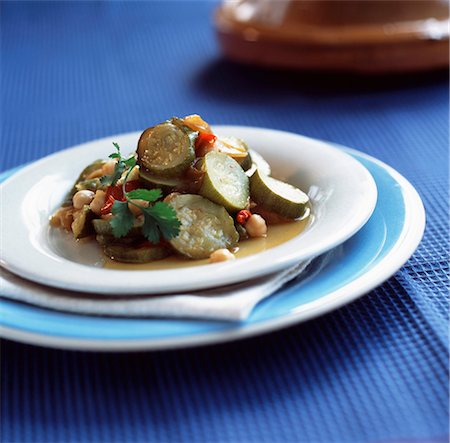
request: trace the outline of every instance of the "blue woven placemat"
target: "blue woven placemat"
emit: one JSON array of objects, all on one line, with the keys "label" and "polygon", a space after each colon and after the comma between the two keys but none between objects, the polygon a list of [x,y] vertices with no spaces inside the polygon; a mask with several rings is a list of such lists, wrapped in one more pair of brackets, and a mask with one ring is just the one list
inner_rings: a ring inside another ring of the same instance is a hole
[{"label": "blue woven placemat", "polygon": [[382,159],[403,173],[420,191],[427,210],[428,222],[424,239],[415,255],[394,277],[366,297],[325,317],[272,334],[227,345],[169,352],[126,354],[96,354],[51,350],[4,341],[1,359],[1,442],[374,442],[447,441],[448,431],[448,330],[448,166],[448,93],[446,73],[366,79],[334,75],[307,75],[246,68],[221,60],[210,23],[215,2],[165,2],[117,2],[3,3],[1,18],[2,129],[2,171],[78,143],[108,135],[140,129],[169,116],[198,112],[214,123],[251,125],[284,129],[354,147]]}]

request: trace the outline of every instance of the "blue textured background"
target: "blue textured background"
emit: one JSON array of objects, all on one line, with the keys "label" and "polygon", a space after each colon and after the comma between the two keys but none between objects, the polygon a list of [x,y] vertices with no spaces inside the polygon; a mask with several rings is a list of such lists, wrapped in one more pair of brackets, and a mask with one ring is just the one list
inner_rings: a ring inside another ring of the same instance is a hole
[{"label": "blue textured background", "polygon": [[426,205],[428,224],[424,240],[412,259],[390,280],[361,300],[322,318],[273,334],[226,345],[170,352],[126,354],[96,354],[56,351],[4,341],[1,362],[1,437],[3,442],[324,442],[448,441],[448,384],[448,236],[448,98],[447,73],[364,79],[333,75],[307,75],[244,68],[222,60],[210,25],[214,2],[45,3],[1,3],[2,171],[80,142],[122,132],[138,130],[174,114],[201,113],[212,123],[254,125],[288,130],[354,147],[382,159],[403,173],[418,189]]}]

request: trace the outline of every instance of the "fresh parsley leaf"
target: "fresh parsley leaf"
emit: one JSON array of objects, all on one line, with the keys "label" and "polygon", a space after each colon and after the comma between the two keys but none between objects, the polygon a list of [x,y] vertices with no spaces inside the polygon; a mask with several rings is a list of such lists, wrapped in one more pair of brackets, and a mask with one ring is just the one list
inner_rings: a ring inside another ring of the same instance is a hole
[{"label": "fresh parsley leaf", "polygon": [[148,202],[153,202],[157,200],[162,197],[162,193],[161,189],[154,189],[150,190],[146,189],[137,189],[126,193],[127,198],[134,200],[136,199],[140,200],[144,200]]},{"label": "fresh parsley leaf", "polygon": [[[165,203],[156,201],[162,197],[162,191],[159,189],[147,190],[149,189],[136,189],[124,194],[127,201],[115,201],[112,208],[113,217],[110,222],[114,237],[118,238],[126,236],[134,225],[135,218],[128,206],[129,200],[143,200],[150,203],[156,202],[151,207],[140,207],[144,216],[144,223],[141,229],[144,236],[151,242],[155,244],[159,242],[162,235],[166,240],[170,240],[178,235],[181,224],[177,218],[176,212],[172,207]],[[120,147],[116,142],[112,142],[117,152],[109,155],[110,159],[117,159],[113,174],[101,177],[100,180],[103,185],[114,186],[121,177],[125,170],[128,168],[127,178],[132,169],[136,166],[136,158],[134,154],[125,159],[121,154]],[[125,189],[125,182],[122,187]]]},{"label": "fresh parsley leaf", "polygon": [[114,186],[116,183],[120,178],[125,169],[125,166],[123,162],[119,161],[115,165],[113,174],[111,175],[102,176],[100,179],[101,184],[103,185],[110,186]]},{"label": "fresh parsley leaf", "polygon": [[112,228],[114,237],[118,238],[126,236],[129,232],[133,226],[135,220],[134,216],[128,207],[128,203],[126,202],[115,201],[112,208],[112,213],[114,217],[111,219],[110,224]]},{"label": "fresh parsley leaf", "polygon": [[100,177],[100,183],[105,186],[109,186],[111,182],[111,176],[107,175]]},{"label": "fresh parsley leaf", "polygon": [[136,166],[136,159],[133,153],[130,157],[124,160],[123,161],[123,162],[127,167],[132,168],[135,166]]},{"label": "fresh parsley leaf", "polygon": [[159,243],[160,239],[160,232],[158,228],[157,224],[153,217],[144,211],[143,210],[144,218],[144,223],[141,229],[144,236],[144,237],[152,243],[155,244]]},{"label": "fresh parsley leaf", "polygon": [[121,156],[120,145],[119,147],[118,143],[114,142],[112,142],[113,145],[116,149],[119,156],[120,158]]},{"label": "fresh parsley leaf", "polygon": [[176,237],[179,233],[180,228],[181,224],[176,215],[176,211],[171,206],[164,202],[156,202],[153,206],[143,209],[144,214],[151,216],[156,222],[160,231],[165,239],[169,240]]}]

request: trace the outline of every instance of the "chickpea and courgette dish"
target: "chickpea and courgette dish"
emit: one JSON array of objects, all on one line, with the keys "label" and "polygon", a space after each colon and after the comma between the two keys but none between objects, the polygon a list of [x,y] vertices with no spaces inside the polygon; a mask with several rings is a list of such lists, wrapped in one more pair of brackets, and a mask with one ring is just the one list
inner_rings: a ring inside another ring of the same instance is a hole
[{"label": "chickpea and courgette dish", "polygon": [[213,133],[209,125],[198,114],[181,118],[173,118],[145,130],[140,137],[135,154],[123,158],[119,145],[113,143],[115,150],[107,160],[97,160],[83,170],[62,205],[50,219],[51,225],[71,231],[76,239],[94,236],[106,255],[113,260],[129,263],[144,263],[175,255],[195,260],[209,258],[211,263],[233,259],[239,243],[253,237],[265,237],[271,223],[285,223],[306,217],[309,212],[307,195],[293,186],[271,177],[269,164],[258,153],[250,152],[244,141],[233,137],[220,138]]}]

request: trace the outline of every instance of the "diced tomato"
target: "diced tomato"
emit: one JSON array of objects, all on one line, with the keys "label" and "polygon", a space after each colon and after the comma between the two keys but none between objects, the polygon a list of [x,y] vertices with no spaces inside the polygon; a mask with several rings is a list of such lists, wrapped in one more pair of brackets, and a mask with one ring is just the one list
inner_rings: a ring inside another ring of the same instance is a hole
[{"label": "diced tomato", "polygon": [[214,134],[208,133],[200,133],[197,138],[195,142],[195,147],[196,155],[197,157],[201,157],[205,156],[208,152],[212,150],[215,142],[217,138]]}]

